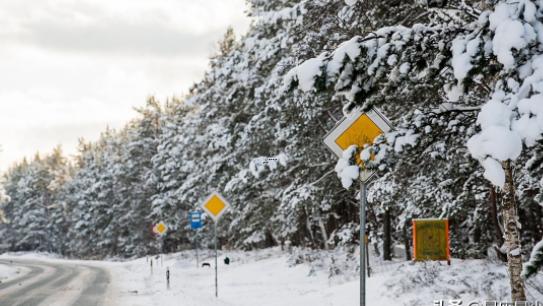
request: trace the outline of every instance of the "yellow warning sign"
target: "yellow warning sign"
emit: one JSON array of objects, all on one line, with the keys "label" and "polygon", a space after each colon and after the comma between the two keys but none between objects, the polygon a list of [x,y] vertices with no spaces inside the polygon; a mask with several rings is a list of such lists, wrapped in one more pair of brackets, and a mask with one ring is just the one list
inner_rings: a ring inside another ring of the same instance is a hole
[{"label": "yellow warning sign", "polygon": [[[368,144],[373,144],[377,137],[391,130],[391,126],[386,118],[376,109],[372,109],[367,112],[363,112],[360,110],[353,111],[351,115],[345,118],[336,125],[325,137],[324,142],[338,157],[342,157],[344,151],[352,145],[356,145],[360,151]],[[356,154],[356,162],[365,170],[361,172],[360,179],[365,182],[374,173],[370,170],[365,168],[359,154]]]},{"label": "yellow warning sign", "polygon": [[416,219],[412,221],[413,223],[413,238],[414,260],[418,261],[437,260],[443,260],[450,261],[450,249],[449,226],[447,219]]},{"label": "yellow warning sign", "polygon": [[167,226],[162,222],[161,222],[154,226],[153,231],[158,234],[160,235],[164,235],[167,231]]},{"label": "yellow warning sign", "polygon": [[216,221],[217,221],[228,208],[229,204],[221,195],[217,193],[214,193],[208,197],[203,203],[201,207],[202,207],[206,213]]},{"label": "yellow warning sign", "polygon": [[346,129],[335,141],[342,150],[346,150],[349,146],[353,145],[357,145],[359,148],[363,148],[366,144],[372,144],[375,138],[382,134],[383,132],[368,116],[367,114],[363,114]]}]

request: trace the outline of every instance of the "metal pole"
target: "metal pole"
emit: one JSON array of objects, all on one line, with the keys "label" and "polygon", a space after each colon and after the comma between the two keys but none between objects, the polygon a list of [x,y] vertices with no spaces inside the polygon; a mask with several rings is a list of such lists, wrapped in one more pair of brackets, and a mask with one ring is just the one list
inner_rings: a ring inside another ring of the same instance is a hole
[{"label": "metal pole", "polygon": [[199,268],[199,256],[198,247],[199,249],[198,238],[197,231],[196,229],[195,240],[196,256],[196,260],[197,268]]},{"label": "metal pole", "polygon": [[217,298],[218,296],[218,262],[217,239],[217,222],[218,222],[217,220],[214,224],[214,232],[215,238],[214,236],[215,255],[215,294]]},{"label": "metal pole", "polygon": [[170,288],[170,274],[169,267],[167,267],[166,275],[167,285],[167,290],[171,289]]},{"label": "metal pole", "polygon": [[365,298],[366,294],[365,290],[366,288],[365,284],[366,278],[366,272],[365,274],[366,266],[366,252],[365,243],[366,221],[366,186],[365,182],[361,182],[360,201],[360,263],[360,305],[365,306],[366,304]]},{"label": "metal pole", "polygon": [[[369,240],[367,240],[365,239],[365,246],[366,254],[365,252],[366,258],[366,263],[367,277],[370,278],[371,276],[371,268],[370,263],[369,244]],[[368,238],[367,236],[367,234],[365,238]]]}]

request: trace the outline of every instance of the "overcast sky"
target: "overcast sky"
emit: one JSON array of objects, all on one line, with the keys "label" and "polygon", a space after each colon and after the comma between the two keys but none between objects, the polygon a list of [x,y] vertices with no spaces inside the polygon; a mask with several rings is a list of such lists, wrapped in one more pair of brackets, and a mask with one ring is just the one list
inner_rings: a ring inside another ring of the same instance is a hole
[{"label": "overcast sky", "polygon": [[93,141],[108,125],[116,129],[135,116],[132,107],[142,105],[150,94],[161,98],[182,94],[193,83],[198,81],[207,67],[208,59],[229,24],[235,27],[237,34],[245,32],[250,21],[245,17],[245,0],[0,0],[0,147],[0,170],[4,170],[13,162],[27,156],[33,156],[36,151],[47,152],[60,143],[66,153],[74,154],[79,136]]}]

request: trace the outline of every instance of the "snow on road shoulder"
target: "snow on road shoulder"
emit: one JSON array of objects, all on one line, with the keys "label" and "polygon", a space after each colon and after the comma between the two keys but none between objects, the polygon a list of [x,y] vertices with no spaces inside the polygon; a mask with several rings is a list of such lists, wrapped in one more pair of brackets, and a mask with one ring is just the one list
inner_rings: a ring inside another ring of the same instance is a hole
[{"label": "snow on road shoulder", "polygon": [[0,262],[0,283],[4,283],[11,280],[19,277],[27,273],[28,273],[28,269],[14,265],[4,264],[4,262]]},{"label": "snow on road shoulder", "polygon": [[[251,252],[222,252],[219,259],[219,298],[215,298],[214,279],[214,261],[211,251],[202,255],[201,262],[211,263],[211,267],[197,266],[193,251],[166,255],[162,265],[160,259],[152,257],[135,260],[112,267],[113,282],[119,286],[118,305],[174,305],[178,303],[191,306],[222,306],[233,305],[237,306],[254,305],[264,306],[281,305],[338,305],[346,306],[358,304],[358,282],[346,282],[342,280],[331,282],[326,269],[316,271],[308,263],[293,265],[289,262],[289,255],[276,249],[269,249]],[[165,274],[168,267],[171,274],[171,288],[167,289]],[[226,255],[232,260],[230,266],[223,263]],[[153,260],[153,273],[151,273],[150,260]]]},{"label": "snow on road shoulder", "polygon": [[[323,251],[301,256],[305,258],[313,257],[314,262],[302,261],[297,263],[296,256],[283,253],[276,249],[258,251],[222,253],[219,259],[219,298],[214,298],[214,278],[213,259],[210,252],[202,261],[211,263],[211,268],[196,267],[194,252],[185,252],[165,256],[163,267],[158,259],[154,259],[153,275],[150,270],[150,262],[144,258],[122,264],[114,269],[115,282],[121,285],[118,305],[173,305],[180,304],[192,306],[224,306],[228,305],[243,306],[282,306],[287,305],[306,306],[349,306],[359,305],[359,291],[358,272],[351,262],[347,264],[341,261],[345,254]],[[465,301],[482,301],[486,299],[505,300],[509,299],[509,287],[505,265],[482,260],[453,260],[451,267],[442,262],[419,263],[400,261],[374,264],[372,268],[375,273],[367,281],[367,299],[374,305],[432,305],[435,300],[461,299]],[[167,266],[171,272],[171,286],[169,291],[166,286],[165,273]],[[231,259],[231,264],[226,266],[223,261],[225,255]],[[333,268],[331,258],[335,258]]]},{"label": "snow on road shoulder", "polygon": [[[200,251],[200,265],[196,265],[195,253],[191,251],[165,255],[162,262],[159,257],[148,257],[123,262],[101,261],[65,261],[97,266],[110,271],[111,283],[107,297],[108,305],[125,306],[181,305],[188,306],[335,306],[359,306],[358,254],[340,250],[305,250],[295,249],[292,255],[275,248],[248,252],[235,251],[221,251],[219,259],[219,297],[215,299],[214,284],[214,260],[211,251]],[[488,299],[507,301],[510,297],[506,265],[483,260],[453,260],[451,267],[443,262],[420,262],[400,261],[384,262],[370,256],[373,274],[367,281],[367,299],[373,305],[396,305],[415,306],[432,305],[437,300],[462,300],[466,303]],[[540,298],[540,294],[528,287],[528,296]],[[166,284],[166,269],[170,270],[170,289]],[[230,266],[224,263],[225,255],[231,259]],[[203,262],[210,263],[211,267],[201,267]],[[58,262],[64,261],[57,259],[43,259]],[[154,264],[151,273],[151,260]],[[32,255],[24,256],[33,259]]]}]

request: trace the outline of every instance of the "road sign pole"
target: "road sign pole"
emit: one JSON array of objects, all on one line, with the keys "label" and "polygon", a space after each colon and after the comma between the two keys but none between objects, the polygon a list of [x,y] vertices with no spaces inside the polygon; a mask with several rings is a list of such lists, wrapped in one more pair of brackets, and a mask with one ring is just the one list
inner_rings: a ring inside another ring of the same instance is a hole
[{"label": "road sign pole", "polygon": [[217,298],[218,296],[218,261],[217,238],[217,225],[218,221],[215,221],[214,224],[214,233],[215,237],[214,238],[215,256],[215,294]]},{"label": "road sign pole", "polygon": [[[392,129],[391,125],[385,117],[376,109],[373,108],[365,112],[361,109],[356,109],[342,120],[330,131],[326,135],[324,139],[324,144],[338,157],[343,158],[345,151],[349,149],[353,145],[360,149],[364,148],[368,145],[373,145],[375,140]],[[360,176],[360,231],[359,235],[360,240],[360,306],[366,306],[366,270],[369,265],[366,261],[368,251],[367,251],[365,242],[366,226],[366,204],[367,182],[374,173],[367,168]],[[357,158],[356,164],[363,166],[363,161]]]},{"label": "road sign pole", "polygon": [[198,234],[198,230],[196,230],[195,233],[195,243],[196,255],[196,259],[197,269],[199,266],[199,245]]},{"label": "road sign pole", "polygon": [[366,288],[366,272],[365,274],[366,266],[366,252],[365,243],[366,221],[366,184],[363,180],[361,183],[360,198],[360,258],[360,305],[365,306],[366,302],[365,298],[366,294],[365,290]]},{"label": "road sign pole", "polygon": [[219,220],[223,213],[227,210],[230,205],[221,195],[216,192],[214,192],[202,203],[201,208],[214,220],[214,236],[215,258],[215,294],[218,298],[218,242],[217,228]]}]

